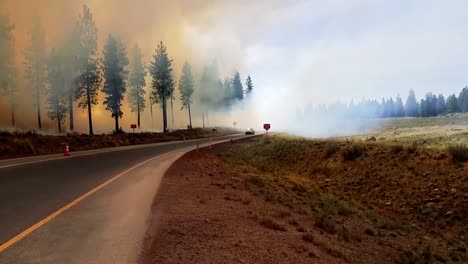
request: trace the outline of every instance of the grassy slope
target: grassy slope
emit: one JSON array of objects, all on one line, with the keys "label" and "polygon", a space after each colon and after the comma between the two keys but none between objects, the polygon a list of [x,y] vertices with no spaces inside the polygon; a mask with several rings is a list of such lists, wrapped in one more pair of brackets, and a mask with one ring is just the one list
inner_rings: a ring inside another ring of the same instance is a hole
[{"label": "grassy slope", "polygon": [[0,158],[10,158],[34,155],[38,155],[58,153],[62,153],[67,143],[72,151],[83,150],[143,144],[163,142],[187,139],[206,138],[213,136],[222,136],[239,132],[229,129],[218,129],[214,132],[210,129],[194,129],[192,130],[179,130],[165,134],[159,133],[134,133],[112,134],[94,135],[96,136],[80,135],[58,136],[40,135],[32,132],[18,133],[0,132]]},{"label": "grassy slope", "polygon": [[372,136],[376,138],[378,142],[396,142],[404,144],[411,144],[415,143],[421,145],[433,148],[444,148],[449,145],[458,144],[468,144],[468,114],[455,114],[455,115],[431,117],[427,118],[404,118],[384,119],[381,124],[380,129],[372,133],[353,137],[354,139],[363,140]]},{"label": "grassy slope", "polygon": [[[441,149],[428,149],[420,146],[392,144],[340,142],[309,140],[278,135],[266,140],[241,144],[220,155],[242,181],[249,190],[274,204],[278,204],[293,211],[311,216],[316,226],[345,240],[359,235],[353,235],[355,229],[339,224],[354,218],[358,226],[362,221],[372,223],[372,227],[368,228],[363,232],[367,235],[390,235],[394,241],[389,244],[403,251],[398,260],[403,263],[430,263],[435,260],[444,261],[467,261],[466,249],[468,242],[466,222],[468,218],[468,163],[454,162],[450,151]],[[261,225],[274,229],[282,228],[270,216],[259,216]]]}]

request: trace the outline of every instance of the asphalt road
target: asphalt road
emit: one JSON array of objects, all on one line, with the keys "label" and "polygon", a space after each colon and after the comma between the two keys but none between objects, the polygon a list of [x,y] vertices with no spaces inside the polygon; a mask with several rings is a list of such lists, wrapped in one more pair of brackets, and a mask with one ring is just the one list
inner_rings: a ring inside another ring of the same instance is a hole
[{"label": "asphalt road", "polygon": [[[209,143],[210,139],[197,140],[184,142],[167,143],[131,148],[125,148],[114,151],[104,151],[100,153],[89,153],[75,157],[46,160],[37,159],[11,162],[4,166],[0,163],[0,245],[94,188],[135,165],[154,157],[167,153],[177,151],[185,151],[199,144]],[[139,191],[130,191],[131,186],[136,186],[136,180],[142,186],[138,187],[148,189],[145,200],[149,200],[156,192],[152,186],[146,187],[157,167],[159,175],[163,173],[158,166],[158,162],[162,163],[165,160],[161,159],[152,162],[146,171],[142,171],[140,176],[130,177],[124,181],[130,181],[125,184],[123,179],[119,179],[115,184],[116,191],[107,198],[108,207],[114,207],[116,214],[121,206],[114,203],[124,203],[133,199],[130,196]],[[54,239],[54,243],[60,243],[60,236],[63,236],[63,240],[71,240],[65,232],[59,232]],[[0,263],[2,255],[15,250],[15,244],[0,254]],[[101,211],[107,210],[102,205],[102,200],[100,206],[97,201],[93,206]],[[77,229],[83,228],[90,230],[94,228],[89,222],[87,227],[73,227]],[[81,213],[76,215],[74,219],[83,215],[86,210],[82,209]],[[23,245],[34,246],[34,241],[29,241]],[[217,138],[214,142],[227,139],[230,137]],[[97,193],[96,196],[105,196],[105,189],[101,194]],[[53,246],[43,244],[39,246],[45,248]],[[18,252],[22,252],[28,248],[21,248]],[[47,225],[43,228],[42,232],[47,231]],[[48,234],[41,234],[42,238]],[[135,206],[128,205],[129,209]],[[232,138],[238,138],[243,136],[236,136]],[[125,192],[125,197],[121,195]],[[85,199],[82,203],[86,203]]]}]

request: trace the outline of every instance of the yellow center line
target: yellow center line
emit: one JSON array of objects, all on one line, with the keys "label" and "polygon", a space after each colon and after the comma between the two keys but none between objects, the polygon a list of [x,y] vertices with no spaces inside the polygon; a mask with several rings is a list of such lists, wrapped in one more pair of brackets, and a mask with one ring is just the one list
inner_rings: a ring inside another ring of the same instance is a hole
[{"label": "yellow center line", "polygon": [[39,228],[57,217],[80,202],[98,191],[116,180],[120,178],[129,172],[155,159],[171,154],[181,150],[176,150],[163,154],[159,155],[139,163],[128,169],[113,177],[84,194],[43,219],[31,226],[12,238],[0,245],[0,253],[13,245],[32,233]]}]

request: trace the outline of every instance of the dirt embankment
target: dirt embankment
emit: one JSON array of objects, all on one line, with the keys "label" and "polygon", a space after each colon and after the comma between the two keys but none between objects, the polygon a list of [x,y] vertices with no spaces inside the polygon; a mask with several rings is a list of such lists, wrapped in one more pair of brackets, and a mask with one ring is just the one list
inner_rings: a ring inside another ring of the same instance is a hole
[{"label": "dirt embankment", "polygon": [[17,132],[13,133],[0,131],[0,159],[12,158],[36,155],[63,153],[65,149],[65,145],[69,145],[71,151],[86,150],[123,146],[164,142],[170,141],[195,139],[222,136],[237,133],[239,132],[229,129],[217,129],[214,131],[211,129],[195,129],[189,130],[177,130],[166,134],[160,133],[134,133],[106,134],[90,136],[85,134],[80,135],[75,134],[64,136],[57,136],[36,134],[34,131],[26,132]]},{"label": "dirt embankment", "polygon": [[153,206],[153,224],[142,263],[458,263],[467,263],[468,203],[468,164],[452,160],[451,154],[413,147],[319,141],[278,137],[273,137],[266,142],[257,138],[215,146],[212,151],[205,149],[187,154],[173,165],[164,178],[158,195]]}]

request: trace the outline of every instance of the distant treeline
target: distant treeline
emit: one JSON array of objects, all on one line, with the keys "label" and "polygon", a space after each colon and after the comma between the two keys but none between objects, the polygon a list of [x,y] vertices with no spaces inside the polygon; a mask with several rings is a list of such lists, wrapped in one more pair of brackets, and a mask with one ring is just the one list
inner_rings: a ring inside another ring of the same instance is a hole
[{"label": "distant treeline", "polygon": [[442,94],[436,95],[430,92],[426,93],[425,97],[418,101],[413,90],[410,90],[405,103],[399,95],[394,100],[393,98],[377,100],[363,100],[357,103],[353,101],[348,104],[338,102],[330,105],[320,105],[316,107],[306,109],[304,113],[306,115],[330,116],[348,118],[381,118],[404,117],[426,117],[456,113],[461,113],[468,112],[468,87],[464,87],[458,95],[453,94],[445,98]]}]

